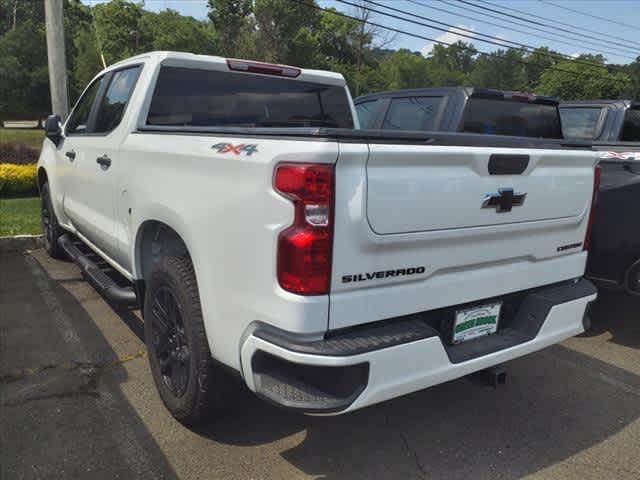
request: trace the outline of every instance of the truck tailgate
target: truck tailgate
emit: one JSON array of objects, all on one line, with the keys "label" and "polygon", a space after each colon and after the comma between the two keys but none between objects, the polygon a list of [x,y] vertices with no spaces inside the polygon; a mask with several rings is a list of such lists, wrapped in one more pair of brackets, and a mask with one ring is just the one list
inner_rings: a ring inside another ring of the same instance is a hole
[{"label": "truck tailgate", "polygon": [[334,329],[478,300],[583,276],[586,256],[582,248],[592,196],[595,155],[587,150],[433,146],[372,143],[368,145],[342,144],[336,172],[336,201],[333,267],[329,328]]},{"label": "truck tailgate", "polygon": [[[509,152],[481,151],[472,147],[459,148],[454,152],[445,147],[434,148],[428,152],[421,146],[411,146],[400,149],[393,145],[372,145],[367,164],[367,216],[374,232],[384,234],[447,230],[564,218],[579,217],[588,206],[592,188],[591,165],[571,161],[559,151],[546,153],[533,151],[528,155],[515,155]],[[518,175],[490,175],[487,170],[490,157],[499,165],[512,160],[526,166],[524,172]],[[497,197],[501,189],[513,189],[518,205],[512,205],[511,211],[502,210],[497,215],[502,199]],[[486,194],[495,196],[495,200],[482,208]]]}]

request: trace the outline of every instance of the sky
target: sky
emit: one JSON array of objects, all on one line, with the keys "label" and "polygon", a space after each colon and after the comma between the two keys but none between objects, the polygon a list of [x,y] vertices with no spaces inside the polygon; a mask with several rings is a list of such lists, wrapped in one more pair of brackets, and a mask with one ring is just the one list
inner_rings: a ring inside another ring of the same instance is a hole
[{"label": "sky", "polygon": [[[369,4],[371,8],[383,13],[373,13],[372,21],[404,33],[389,33],[394,39],[386,48],[403,48],[428,54],[433,46],[433,42],[420,37],[426,37],[443,42],[450,43],[459,40],[470,41],[462,35],[486,35],[494,38],[482,37],[486,40],[507,46],[521,45],[534,47],[547,46],[566,55],[575,56],[582,53],[602,54],[609,63],[629,63],[640,55],[640,29],[632,25],[640,25],[640,0],[371,0],[379,5]],[[154,11],[170,8],[199,19],[205,19],[207,12],[207,0],[145,0],[145,8]],[[352,13],[354,8],[334,0],[317,0],[322,7],[333,7],[345,13]],[[495,44],[471,40],[480,51],[492,51],[500,47]],[[508,18],[486,9],[494,9],[514,16]],[[407,22],[389,15],[411,19],[414,23]],[[438,29],[426,27],[424,23],[429,23]],[[85,2],[93,4],[100,0]],[[442,24],[433,24],[434,19]],[[447,25],[464,29],[457,30]],[[594,18],[588,15],[604,18]]]}]

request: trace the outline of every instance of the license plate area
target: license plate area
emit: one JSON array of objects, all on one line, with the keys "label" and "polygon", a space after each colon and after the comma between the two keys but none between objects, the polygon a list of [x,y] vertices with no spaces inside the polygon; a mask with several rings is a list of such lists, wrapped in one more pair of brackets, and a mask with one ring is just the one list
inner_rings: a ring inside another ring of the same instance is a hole
[{"label": "license plate area", "polygon": [[456,310],[452,324],[451,343],[458,344],[472,340],[481,337],[493,334],[497,331],[502,306],[502,302],[494,302]]}]

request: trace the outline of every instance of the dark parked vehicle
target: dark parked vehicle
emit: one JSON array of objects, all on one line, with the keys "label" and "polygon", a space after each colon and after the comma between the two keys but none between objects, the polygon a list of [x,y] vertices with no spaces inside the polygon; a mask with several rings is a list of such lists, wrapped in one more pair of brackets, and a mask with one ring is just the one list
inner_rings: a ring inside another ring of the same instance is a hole
[{"label": "dark parked vehicle", "polygon": [[392,130],[411,130],[457,132],[557,139],[563,139],[557,101],[549,97],[537,96],[525,93],[465,87],[445,87],[390,91],[358,97],[355,102],[361,128]]},{"label": "dark parked vehicle", "polygon": [[560,108],[564,137],[577,140],[592,140],[594,149],[600,157],[601,181],[593,228],[592,242],[586,274],[602,286],[623,289],[632,294],[640,294],[640,225],[635,207],[640,200],[640,103],[627,100],[588,100],[562,103]]},{"label": "dark parked vehicle", "polygon": [[564,102],[560,104],[560,112],[564,137],[568,139],[585,140],[593,141],[597,143],[620,142],[640,142],[640,103],[627,100],[585,100],[583,101]]}]

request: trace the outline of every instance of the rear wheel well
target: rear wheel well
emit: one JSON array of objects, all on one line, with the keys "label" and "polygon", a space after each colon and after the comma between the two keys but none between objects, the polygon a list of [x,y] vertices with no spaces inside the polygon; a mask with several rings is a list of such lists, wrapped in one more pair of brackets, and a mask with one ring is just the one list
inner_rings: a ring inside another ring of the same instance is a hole
[{"label": "rear wheel well", "polygon": [[147,280],[153,266],[159,264],[162,258],[169,256],[190,258],[190,254],[184,241],[177,232],[167,225],[158,221],[147,221],[142,225],[138,236],[137,255],[138,261],[137,263],[138,271],[141,275],[141,279]]}]

